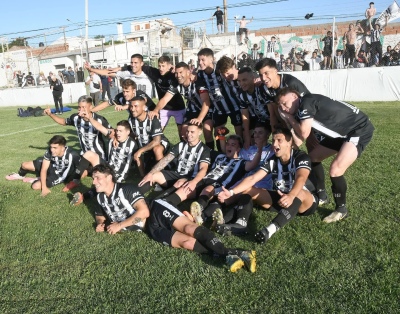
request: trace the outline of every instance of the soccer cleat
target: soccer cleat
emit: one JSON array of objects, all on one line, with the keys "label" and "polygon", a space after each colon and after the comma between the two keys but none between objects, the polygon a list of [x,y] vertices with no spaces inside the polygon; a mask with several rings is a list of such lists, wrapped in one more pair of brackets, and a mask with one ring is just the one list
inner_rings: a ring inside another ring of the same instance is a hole
[{"label": "soccer cleat", "polygon": [[8,175],[5,177],[7,181],[8,180],[22,180],[26,177],[20,175],[17,173],[13,173],[9,175]]},{"label": "soccer cleat", "polygon": [[78,183],[74,181],[70,181],[70,182],[66,184],[64,188],[61,190],[64,192],[68,192],[73,189],[79,186],[79,183]]},{"label": "soccer cleat", "polygon": [[235,224],[218,224],[216,228],[217,233],[222,234],[220,235],[227,236],[234,235],[239,236],[248,234],[248,228],[241,225],[237,223],[233,223]]},{"label": "soccer cleat", "polygon": [[239,256],[235,255],[230,255],[226,256],[226,263],[228,264],[230,273],[231,272],[236,272],[244,266],[244,262]]},{"label": "soccer cleat", "polygon": [[23,180],[23,182],[28,183],[32,183],[40,179],[36,177],[32,178],[33,177],[24,177]]},{"label": "soccer cleat", "polygon": [[253,273],[256,272],[256,251],[243,251],[240,257],[243,261],[246,267],[249,271]]},{"label": "soccer cleat", "polygon": [[202,207],[199,203],[195,201],[194,203],[193,201],[190,207],[190,213],[193,217],[196,224],[201,225],[203,224],[202,212],[203,208]]},{"label": "soccer cleat", "polygon": [[70,203],[71,206],[77,206],[81,204],[84,200],[83,194],[79,192],[75,192],[77,193],[74,193],[73,197]]},{"label": "soccer cleat", "polygon": [[327,194],[325,190],[319,190],[317,193],[319,200],[319,206],[321,206],[329,203],[329,199]]},{"label": "soccer cleat", "polygon": [[338,208],[328,216],[323,219],[323,222],[328,223],[336,222],[344,219],[348,216],[348,212],[347,208],[343,206]]},{"label": "soccer cleat", "polygon": [[224,223],[223,214],[220,208],[216,208],[212,215],[212,217],[213,221],[211,227],[212,230],[216,230],[217,226],[218,225],[222,225]]},{"label": "soccer cleat", "polygon": [[267,229],[265,228],[263,228],[255,234],[255,238],[256,242],[261,243],[265,243],[269,238],[269,233]]}]

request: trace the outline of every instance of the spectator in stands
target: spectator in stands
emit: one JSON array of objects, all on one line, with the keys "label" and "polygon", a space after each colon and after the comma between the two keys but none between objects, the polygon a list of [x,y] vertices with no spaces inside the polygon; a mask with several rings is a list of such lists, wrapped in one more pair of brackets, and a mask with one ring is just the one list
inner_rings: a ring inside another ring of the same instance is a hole
[{"label": "spectator in stands", "polygon": [[32,86],[36,85],[35,82],[35,81],[34,77],[33,77],[31,72],[28,72],[28,75],[26,77],[26,82],[27,86]]},{"label": "spectator in stands", "polygon": [[288,57],[285,61],[284,67],[282,71],[285,72],[293,72],[294,70],[294,64],[292,62],[291,58]]},{"label": "spectator in stands", "polygon": [[22,75],[20,70],[16,72],[16,78],[17,82],[16,82],[18,87],[22,87],[22,81],[23,75]]},{"label": "spectator in stands", "polygon": [[69,66],[67,71],[66,72],[67,82],[70,83],[75,83],[75,73],[71,66]]},{"label": "spectator in stands", "polygon": [[[102,98],[101,96],[102,101],[105,101],[105,96],[107,92],[107,96],[108,100],[111,100],[111,94],[109,80],[109,76],[105,75],[100,75],[102,86]],[[104,65],[103,69],[107,69],[106,65],[105,67]]]},{"label": "spectator in stands", "polygon": [[314,51],[312,54],[311,58],[306,60],[309,65],[309,70],[312,71],[320,70],[321,68],[320,63],[323,61],[322,58],[317,55],[317,52]]},{"label": "spectator in stands", "polygon": [[277,65],[278,71],[282,72],[283,71],[284,71],[285,66],[285,62],[286,62],[285,58],[283,54],[281,54],[280,57],[279,61],[277,61]]},{"label": "spectator in stands", "polygon": [[25,73],[22,73],[21,84],[21,88],[24,88],[26,85],[27,84],[26,75]]},{"label": "spectator in stands", "polygon": [[303,71],[304,61],[302,57],[302,53],[297,51],[294,57],[294,71]]},{"label": "spectator in stands", "polygon": [[346,31],[343,37],[343,38],[345,45],[345,67],[352,66],[355,56],[355,44],[357,36],[356,29],[355,31],[354,24],[350,23],[348,31]]},{"label": "spectator in stands", "polygon": [[254,44],[252,50],[251,48],[252,52],[252,58],[253,60],[257,60],[258,58],[258,50],[260,49],[258,45],[259,44]]},{"label": "spectator in stands", "polygon": [[86,80],[86,85],[89,85],[89,90],[91,98],[92,97],[94,106],[98,105],[100,101],[100,94],[102,90],[102,85],[100,77],[95,73],[92,71],[90,71],[90,74]]},{"label": "spectator in stands", "polygon": [[62,72],[63,71],[58,71],[58,77],[57,78],[62,82],[66,81],[64,80],[64,76]]},{"label": "spectator in stands", "polygon": [[323,54],[324,60],[323,69],[330,69],[332,65],[332,61],[331,58],[333,50],[333,41],[332,32],[330,31],[328,31],[326,36],[320,40],[324,43]]},{"label": "spectator in stands", "polygon": [[353,67],[358,68],[363,68],[368,66],[368,62],[369,62],[364,50],[360,50],[357,55],[357,57],[354,63]]},{"label": "spectator in stands", "polygon": [[374,2],[370,2],[369,5],[369,9],[368,7],[365,13],[365,16],[370,27],[371,30],[372,28],[372,20],[374,16],[376,13],[376,8],[374,6]]},{"label": "spectator in stands", "polygon": [[370,45],[371,59],[374,60],[377,56],[379,60],[379,64],[381,64],[382,58],[382,48],[381,41],[380,36],[381,38],[382,29],[379,24],[376,23],[373,29],[371,25],[371,47]]},{"label": "spectator in stands", "polygon": [[84,82],[84,72],[82,67],[79,67],[79,70],[77,72],[77,76],[78,82]]},{"label": "spectator in stands", "polygon": [[250,21],[245,18],[247,17],[243,16],[241,20],[236,22],[239,24],[239,31],[240,41],[240,45],[243,44],[244,39],[248,40],[248,36],[249,32],[247,27],[246,26],[253,21],[253,16]]},{"label": "spectator in stands", "polygon": [[217,26],[218,34],[223,33],[223,16],[224,14],[222,10],[221,11],[219,6],[217,6],[216,10],[213,15],[214,16],[216,17],[217,22]]},{"label": "spectator in stands", "polygon": [[334,68],[337,69],[344,69],[344,64],[343,51],[339,49],[337,51],[336,49],[336,54],[334,62]]},{"label": "spectator in stands", "polygon": [[40,72],[39,74],[38,81],[38,85],[44,85],[48,84],[48,81],[43,72]]}]

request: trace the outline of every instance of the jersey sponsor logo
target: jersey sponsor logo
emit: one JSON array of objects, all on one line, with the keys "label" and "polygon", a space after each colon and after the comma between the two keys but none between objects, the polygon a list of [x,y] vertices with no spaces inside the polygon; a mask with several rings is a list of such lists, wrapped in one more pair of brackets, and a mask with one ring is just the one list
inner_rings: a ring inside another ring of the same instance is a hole
[{"label": "jersey sponsor logo", "polygon": [[135,198],[139,196],[140,196],[140,192],[138,190],[136,193],[135,191],[132,195],[133,198]]},{"label": "jersey sponsor logo", "polygon": [[155,132],[161,132],[163,130],[160,128],[156,129],[155,128]]},{"label": "jersey sponsor logo", "polygon": [[307,109],[305,109],[299,112],[299,114],[300,116],[305,115],[307,115],[308,114]]},{"label": "jersey sponsor logo", "polygon": [[300,161],[299,163],[299,167],[301,165],[308,165],[308,161]]}]

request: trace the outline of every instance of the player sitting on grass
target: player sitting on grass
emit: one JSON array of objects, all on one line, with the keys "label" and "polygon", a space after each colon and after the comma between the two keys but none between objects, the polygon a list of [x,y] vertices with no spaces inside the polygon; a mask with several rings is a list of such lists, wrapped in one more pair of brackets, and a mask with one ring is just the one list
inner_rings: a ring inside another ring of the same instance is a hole
[{"label": "player sitting on grass", "polygon": [[[103,159],[97,154],[91,151],[86,152],[82,157],[74,176],[73,181],[66,185],[65,191],[71,190],[79,185],[81,176],[84,171],[89,168],[89,164],[94,167],[99,164],[108,164],[114,171],[116,178],[116,182],[119,183],[126,179],[133,158],[133,154],[137,147],[135,141],[130,136],[131,129],[128,121],[124,120],[118,122],[115,131],[115,142],[110,142],[108,146],[109,147],[108,158],[107,160]],[[105,135],[108,135],[108,130],[95,120],[89,115],[89,121],[101,132]],[[84,200],[84,195],[78,192],[74,194],[74,197],[70,205],[79,205]],[[91,193],[85,195],[85,197],[89,197]]]},{"label": "player sitting on grass", "polygon": [[[290,221],[298,214],[303,216],[312,214],[317,209],[318,198],[311,193],[316,190],[308,178],[311,168],[311,164],[310,157],[302,151],[293,149],[293,138],[291,132],[287,129],[276,129],[273,133],[273,139],[272,143],[275,155],[267,160],[256,173],[246,178],[239,184],[231,190],[224,189],[218,196],[219,201],[223,202],[227,199],[236,194],[241,193],[253,186],[260,180],[270,173],[272,174],[273,185],[274,190],[261,190],[260,193],[265,202],[263,206],[278,211],[278,215],[275,217],[270,225],[256,233],[256,240],[261,243],[266,241],[277,231]],[[246,223],[241,225],[229,226],[232,233],[240,234],[240,230],[247,227],[247,222],[253,210],[252,197],[249,195],[241,195],[247,202],[238,208],[237,217]]]},{"label": "player sitting on grass", "polygon": [[138,190],[136,184],[131,184],[117,183],[113,169],[108,165],[98,165],[93,168],[93,183],[97,193],[97,201],[99,205],[95,211],[96,228],[96,232],[106,232],[110,234],[115,234],[121,231],[141,231],[144,227],[146,220],[149,216],[149,210],[143,196]]},{"label": "player sitting on grass", "polygon": [[150,237],[156,241],[168,246],[175,248],[181,248],[193,251],[202,254],[213,253],[225,258],[231,272],[236,272],[245,265],[252,274],[256,271],[256,252],[237,249],[226,248],[222,242],[217,238],[213,232],[203,226],[199,226],[189,219],[174,206],[161,199],[153,201],[150,216],[147,223],[147,229]]},{"label": "player sitting on grass", "polygon": [[[79,154],[70,148],[66,146],[66,139],[60,135],[55,135],[50,140],[48,144],[49,146],[43,157],[32,161],[27,161],[22,163],[18,173],[14,173],[6,176],[6,180],[23,180],[23,182],[32,183],[32,188],[35,190],[41,190],[41,196],[45,196],[51,192],[49,188],[72,179],[72,176],[79,162]],[[25,177],[28,172],[35,172],[36,176],[35,178]]]}]

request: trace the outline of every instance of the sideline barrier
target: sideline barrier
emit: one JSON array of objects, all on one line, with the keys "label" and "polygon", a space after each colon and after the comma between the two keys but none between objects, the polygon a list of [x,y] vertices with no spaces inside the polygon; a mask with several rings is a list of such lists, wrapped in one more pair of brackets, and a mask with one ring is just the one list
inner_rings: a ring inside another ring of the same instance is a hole
[{"label": "sideline barrier", "polygon": [[[52,108],[54,105],[53,94],[48,84],[44,86],[34,87],[16,88],[0,90],[0,107],[11,106],[17,106],[21,107],[32,106],[43,106],[50,105]],[[67,84],[63,84],[64,90],[62,96],[64,105],[69,105],[72,101],[72,103],[76,103],[79,97],[87,94],[85,83],[71,83]]]},{"label": "sideline barrier", "polygon": [[303,82],[312,93],[322,94],[336,100],[353,101],[396,101],[400,100],[400,66],[394,66],[390,67],[354,68],[347,69],[331,70],[288,72]]}]

